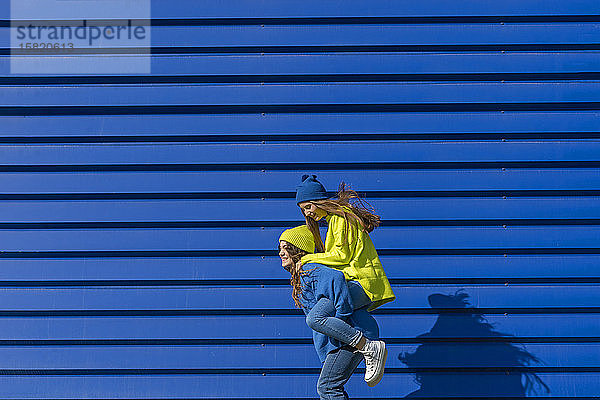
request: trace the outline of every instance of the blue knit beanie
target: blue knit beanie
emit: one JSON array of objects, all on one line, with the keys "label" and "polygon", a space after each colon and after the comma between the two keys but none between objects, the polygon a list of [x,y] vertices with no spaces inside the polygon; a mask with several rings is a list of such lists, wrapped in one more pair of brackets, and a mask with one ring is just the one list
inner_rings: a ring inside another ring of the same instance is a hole
[{"label": "blue knit beanie", "polygon": [[315,175],[302,175],[302,183],[297,187],[296,196],[296,200],[297,204],[305,201],[326,199],[329,198],[326,193],[326,191],[322,184],[316,179],[318,177]]}]

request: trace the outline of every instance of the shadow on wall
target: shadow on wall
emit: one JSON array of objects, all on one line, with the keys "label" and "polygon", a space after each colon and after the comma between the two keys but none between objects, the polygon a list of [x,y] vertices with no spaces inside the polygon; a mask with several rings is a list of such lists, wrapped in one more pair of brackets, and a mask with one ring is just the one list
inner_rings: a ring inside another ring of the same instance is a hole
[{"label": "shadow on wall", "polygon": [[[518,370],[534,363],[542,363],[539,359],[525,350],[523,346],[504,342],[496,342],[487,338],[513,336],[495,331],[492,325],[487,322],[482,314],[466,312],[462,313],[440,314],[430,331],[417,337],[429,340],[433,338],[433,342],[420,345],[413,353],[401,353],[397,358],[412,369],[416,369],[416,380],[420,388],[406,396],[407,398],[422,397],[490,396],[523,397],[542,389],[549,394],[549,388],[535,373]],[[427,297],[432,308],[471,308],[468,299],[469,295],[461,289],[453,295],[433,294]],[[435,338],[453,338],[463,338],[467,337],[485,338],[480,343],[471,341],[463,343],[459,341],[446,343],[435,342]],[[431,371],[432,368],[458,368],[456,372]]]}]

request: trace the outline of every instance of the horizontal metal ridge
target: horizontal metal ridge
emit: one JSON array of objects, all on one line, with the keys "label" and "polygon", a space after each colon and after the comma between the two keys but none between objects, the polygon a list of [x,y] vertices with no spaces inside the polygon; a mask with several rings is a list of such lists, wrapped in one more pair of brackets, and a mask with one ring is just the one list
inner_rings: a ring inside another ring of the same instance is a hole
[{"label": "horizontal metal ridge", "polygon": [[[113,251],[0,251],[0,259],[17,258],[64,258],[129,257],[203,257],[272,256],[277,255],[277,250],[194,250],[182,251],[178,250],[168,251],[126,251],[115,250]],[[378,250],[379,255],[487,255],[532,254],[600,254],[600,248],[491,248],[487,249],[384,249]]]},{"label": "horizontal metal ridge", "polygon": [[[37,194],[17,193],[0,194],[0,200],[83,200],[124,199],[259,199],[263,198],[276,199],[295,199],[295,192],[212,192],[206,193],[196,192],[124,193],[89,193],[41,193]],[[458,197],[462,198],[467,197],[534,197],[596,196],[600,196],[600,190],[485,190],[421,191],[408,190],[404,191],[360,191],[361,195],[368,198],[380,197],[397,198],[417,198],[422,197],[431,198]]]},{"label": "horizontal metal ridge", "polygon": [[[99,280],[95,279],[85,280],[0,280],[0,288],[15,287],[97,287],[127,287],[180,286],[193,286],[197,287],[216,286],[224,287],[233,286],[288,286],[289,279],[182,279],[178,280],[172,279],[150,280]],[[394,285],[426,285],[449,284],[480,285],[503,285],[542,284],[554,284],[558,285],[565,284],[600,284],[600,277],[577,277],[565,276],[563,277],[543,277],[521,278],[506,277],[502,278],[389,278],[389,282]]]},{"label": "horizontal metal ridge", "polygon": [[[256,227],[293,227],[300,224],[301,220],[274,220],[272,221],[149,221],[113,221],[61,222],[0,222],[0,229],[95,229],[118,228],[128,229],[143,228],[165,229],[176,228],[214,228],[237,227],[241,228]],[[573,225],[600,225],[600,219],[592,218],[577,218],[567,219],[563,218],[545,219],[468,219],[446,220],[383,220],[379,226],[392,226],[396,227],[405,226],[521,226]]]},{"label": "horizontal metal ridge", "polygon": [[68,144],[91,143],[135,143],[192,142],[196,143],[201,142],[243,143],[250,142],[303,142],[307,141],[318,142],[333,141],[411,140],[487,140],[534,139],[538,140],[545,139],[600,139],[600,132],[533,132],[511,133],[507,132],[489,133],[431,133],[423,134],[382,133],[378,134],[324,133],[320,134],[292,134],[280,135],[272,134],[238,135],[150,135],[131,136],[127,135],[77,136],[10,136],[0,137],[0,144],[26,144],[57,143]]},{"label": "horizontal metal ridge", "polygon": [[[268,375],[309,374],[319,374],[321,368],[229,368],[199,369],[195,368],[183,369],[152,368],[144,369],[138,369],[0,369],[0,375],[18,375],[22,376],[35,375],[39,376],[60,375],[201,375],[230,375],[245,374]],[[437,373],[499,373],[503,374],[540,373],[573,373],[600,372],[600,367],[522,367],[460,367],[416,368],[386,368],[386,374]],[[365,368],[358,368],[354,372],[355,376],[364,374]]]},{"label": "horizontal metal ridge", "polygon": [[[0,317],[78,317],[101,316],[195,316],[255,316],[259,317],[270,316],[283,316],[304,315],[300,309],[206,309],[202,310],[188,309],[173,309],[169,310],[44,310],[28,311],[0,310]],[[509,315],[520,314],[600,314],[600,307],[535,307],[509,308],[505,307],[495,308],[480,308],[470,307],[468,308],[391,308],[379,309],[372,312],[377,315],[411,315],[464,314],[468,315],[475,314],[484,314],[488,315],[497,314]]]},{"label": "horizontal metal ridge", "polygon": [[[582,14],[578,15],[480,15],[448,16],[386,16],[338,17],[251,17],[201,18],[197,17],[183,18],[153,18],[145,20],[136,20],[136,25],[157,26],[208,26],[231,25],[289,25],[370,24],[450,24],[473,23],[538,23],[599,22],[600,16],[593,14]],[[56,25],[72,23],[72,20],[49,19],[40,19],[30,20],[24,19],[8,20],[2,19],[0,23],[0,27],[10,27],[12,22],[20,25],[37,24],[43,23]],[[108,23],[115,24],[127,22],[127,19],[89,19],[88,23]]]},{"label": "horizontal metal ridge", "polygon": [[529,81],[552,80],[600,80],[600,72],[548,73],[508,73],[442,73],[420,74],[343,74],[305,74],[271,75],[172,75],[150,76],[131,75],[107,76],[22,76],[0,77],[0,85],[52,85],[75,84],[145,84],[168,83],[290,83],[323,82],[380,82],[384,81],[397,82],[408,82],[412,81],[429,82],[454,81]]},{"label": "horizontal metal ridge", "polygon": [[[207,339],[58,339],[0,339],[0,346],[4,347],[11,346],[197,346],[256,345],[313,345],[312,338],[283,338],[230,339],[211,338]],[[483,336],[481,337],[421,337],[413,338],[385,337],[381,339],[387,343],[392,344],[459,343],[536,343],[540,344],[549,343],[562,343],[566,344],[577,343],[583,344],[588,343],[600,343],[600,337],[547,337]]]},{"label": "horizontal metal ridge", "polygon": [[112,106],[16,106],[0,107],[0,115],[13,116],[70,115],[128,115],[151,114],[240,114],[269,113],[321,113],[410,112],[507,111],[549,111],[572,110],[600,110],[600,102],[554,102],[520,103],[441,103],[419,104],[313,104],[279,105],[165,105],[146,106],[140,105]]},{"label": "horizontal metal ridge", "polygon": [[496,161],[484,162],[480,161],[450,162],[342,162],[322,163],[317,162],[307,163],[246,163],[224,164],[101,164],[43,165],[0,165],[0,172],[92,172],[115,171],[206,171],[269,170],[367,170],[390,169],[480,169],[503,168],[596,168],[600,167],[600,156],[598,161],[589,160],[573,161]]},{"label": "horizontal metal ridge", "polygon": [[[484,45],[480,44],[474,45],[349,45],[327,46],[234,46],[208,47],[198,47],[194,46],[184,47],[157,47],[106,48],[69,49],[69,54],[200,54],[242,54],[263,53],[267,54],[288,53],[304,53],[365,52],[465,52],[488,51],[510,51],[514,52],[549,51],[600,50],[600,43],[585,44],[545,43],[537,44],[494,44]],[[60,50],[53,52],[48,49],[38,49],[0,48],[0,55],[61,55]]]}]

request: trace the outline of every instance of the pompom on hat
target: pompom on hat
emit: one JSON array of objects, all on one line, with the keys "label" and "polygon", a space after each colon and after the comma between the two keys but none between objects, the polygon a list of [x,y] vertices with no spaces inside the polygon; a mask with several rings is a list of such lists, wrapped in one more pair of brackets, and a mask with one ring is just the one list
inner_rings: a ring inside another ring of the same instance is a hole
[{"label": "pompom on hat", "polygon": [[302,183],[297,187],[296,196],[296,200],[297,204],[307,201],[316,200],[320,200],[329,198],[323,185],[316,179],[318,177],[315,175],[302,175]]},{"label": "pompom on hat", "polygon": [[306,225],[301,225],[287,230],[286,230],[279,236],[279,241],[285,241],[299,248],[300,249],[312,254],[315,250],[315,245],[314,238],[312,234]]}]

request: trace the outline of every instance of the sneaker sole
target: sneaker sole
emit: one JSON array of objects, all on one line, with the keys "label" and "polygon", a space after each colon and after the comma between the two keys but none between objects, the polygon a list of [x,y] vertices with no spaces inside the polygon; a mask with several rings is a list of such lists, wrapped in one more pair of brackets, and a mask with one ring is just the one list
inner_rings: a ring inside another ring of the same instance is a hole
[{"label": "sneaker sole", "polygon": [[383,355],[383,360],[381,364],[381,369],[377,374],[375,379],[369,382],[367,382],[368,387],[373,387],[378,384],[381,380],[384,374],[385,365],[387,358],[388,352],[384,342],[383,343],[384,348]]}]

